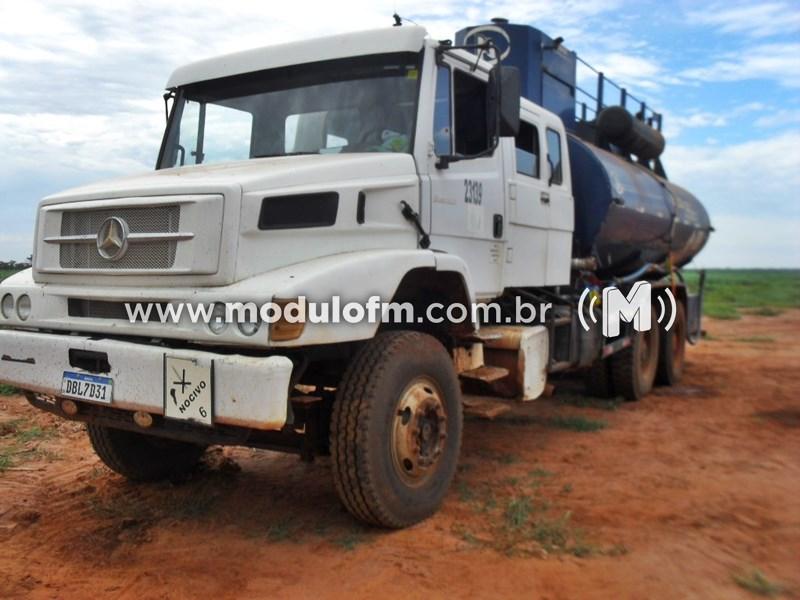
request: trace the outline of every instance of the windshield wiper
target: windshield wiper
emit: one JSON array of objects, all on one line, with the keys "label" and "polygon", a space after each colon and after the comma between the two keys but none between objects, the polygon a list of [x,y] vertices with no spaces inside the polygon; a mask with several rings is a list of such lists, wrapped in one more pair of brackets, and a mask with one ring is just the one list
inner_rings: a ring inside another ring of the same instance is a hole
[{"label": "windshield wiper", "polygon": [[283,153],[267,154],[255,155],[250,158],[260,158],[277,157],[288,156],[311,155],[316,155],[321,154],[318,152],[302,151],[304,152],[291,152]]}]

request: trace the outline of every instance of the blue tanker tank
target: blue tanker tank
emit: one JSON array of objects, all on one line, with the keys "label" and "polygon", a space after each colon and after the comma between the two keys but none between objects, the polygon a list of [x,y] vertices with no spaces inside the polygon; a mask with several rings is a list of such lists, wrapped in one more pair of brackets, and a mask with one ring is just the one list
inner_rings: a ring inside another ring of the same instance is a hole
[{"label": "blue tanker tank", "polygon": [[[505,64],[520,69],[522,96],[560,116],[569,134],[568,147],[572,170],[572,185],[575,204],[574,257],[596,257],[599,275],[609,277],[629,274],[649,264],[669,262],[676,267],[685,265],[703,248],[712,230],[707,212],[698,199],[686,190],[668,181],[660,160],[665,144],[661,132],[662,116],[597,72],[596,96],[576,86],[578,56],[564,47],[562,38],[553,39],[534,27],[509,23],[503,19],[494,19],[491,24],[463,29],[456,33],[456,44],[474,44],[491,38]],[[610,85],[618,89],[620,105],[608,105],[606,90]],[[628,112],[631,105],[636,113]]]}]

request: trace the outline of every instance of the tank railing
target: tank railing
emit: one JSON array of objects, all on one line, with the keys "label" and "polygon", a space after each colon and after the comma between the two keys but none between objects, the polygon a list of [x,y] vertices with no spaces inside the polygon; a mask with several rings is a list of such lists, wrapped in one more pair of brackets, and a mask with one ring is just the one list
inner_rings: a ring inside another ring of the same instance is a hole
[{"label": "tank railing", "polygon": [[660,131],[662,130],[663,120],[662,114],[655,111],[642,100],[630,93],[626,89],[607,77],[587,62],[578,56],[577,60],[597,76],[596,96],[576,85],[575,89],[586,96],[587,101],[578,101],[576,93],[576,104],[580,109],[578,121],[587,121],[587,112],[591,110],[596,117],[602,109],[610,105],[605,102],[605,88],[607,84],[616,88],[619,94],[619,105],[628,110],[630,105],[635,108],[638,104],[638,112],[632,112],[637,118]]}]

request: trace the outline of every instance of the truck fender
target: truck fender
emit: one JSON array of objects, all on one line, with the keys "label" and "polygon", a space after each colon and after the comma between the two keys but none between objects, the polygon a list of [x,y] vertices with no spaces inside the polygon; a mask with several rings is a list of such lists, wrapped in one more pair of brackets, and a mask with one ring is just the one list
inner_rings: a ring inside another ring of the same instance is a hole
[{"label": "truck fender", "polygon": [[[372,250],[347,253],[310,261],[281,269],[280,285],[271,286],[274,291],[273,300],[293,299],[303,297],[309,302],[330,304],[334,296],[339,296],[342,308],[351,301],[363,305],[373,296],[377,296],[381,302],[390,302],[395,299],[399,288],[408,274],[421,271],[446,273],[462,288],[458,294],[458,301],[468,303],[475,297],[468,268],[460,258],[427,250]],[[308,314],[304,331],[298,339],[285,342],[271,342],[275,346],[302,346],[362,340],[374,337],[380,325],[380,321],[371,322],[367,319],[356,322],[311,322],[312,315]]]}]

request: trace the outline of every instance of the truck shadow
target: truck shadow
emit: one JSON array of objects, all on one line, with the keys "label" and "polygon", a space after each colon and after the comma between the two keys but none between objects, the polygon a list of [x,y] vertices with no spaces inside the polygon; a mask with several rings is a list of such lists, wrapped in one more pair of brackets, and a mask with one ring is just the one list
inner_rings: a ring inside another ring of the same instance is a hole
[{"label": "truck shadow", "polygon": [[[70,495],[82,515],[83,526],[63,529],[62,547],[73,559],[102,549],[110,558],[123,557],[137,547],[148,544],[164,531],[189,539],[198,532],[264,544],[295,543],[320,543],[347,551],[388,532],[360,525],[341,505],[334,486],[329,457],[319,457],[312,464],[303,463],[295,456],[260,450],[211,447],[196,472],[181,480],[146,484],[129,482],[99,466],[82,478],[78,488],[50,490],[57,495]],[[465,507],[465,490],[480,487],[488,478],[503,486],[510,480],[533,477],[534,483],[548,481],[536,458],[565,435],[592,434],[606,429],[615,406],[597,405],[591,400],[577,403],[571,395],[559,394],[552,398],[514,406],[512,411],[491,423],[473,418],[466,418],[459,471],[440,517],[445,524],[458,516]],[[520,433],[529,441],[520,445]]]}]

